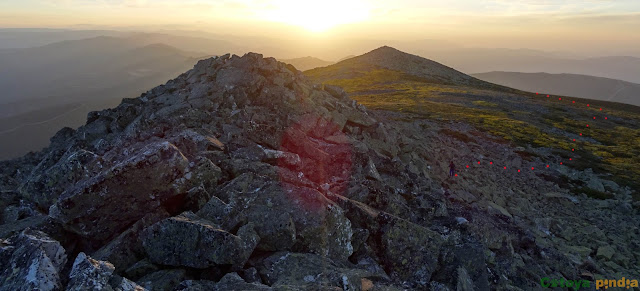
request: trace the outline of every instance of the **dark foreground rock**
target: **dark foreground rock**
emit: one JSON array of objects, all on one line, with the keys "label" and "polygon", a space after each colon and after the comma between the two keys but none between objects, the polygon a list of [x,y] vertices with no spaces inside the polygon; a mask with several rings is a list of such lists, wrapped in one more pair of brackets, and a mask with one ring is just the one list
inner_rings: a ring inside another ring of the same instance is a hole
[{"label": "dark foreground rock", "polygon": [[192,280],[184,281],[174,290],[179,291],[206,291],[210,290],[221,291],[223,290],[234,291],[253,290],[258,291],[268,291],[275,290],[268,286],[256,283],[247,283],[236,273],[228,273],[218,282],[202,280]]},{"label": "dark foreground rock", "polygon": [[146,290],[134,282],[114,274],[115,267],[108,262],[95,260],[83,253],[80,253],[74,262],[69,275],[69,282],[66,288],[69,291],[94,290],[134,291],[142,291]]},{"label": "dark foreground rock", "polygon": [[89,238],[97,240],[104,240],[123,230],[124,227],[141,218],[149,211],[160,207],[168,200],[183,193],[186,189],[180,180],[188,165],[188,161],[175,146],[167,142],[160,142],[151,144],[141,149],[138,154],[121,162],[101,173],[80,183],[61,194],[58,202],[50,208],[50,216],[62,222],[72,231]]},{"label": "dark foreground rock", "polygon": [[372,275],[365,270],[355,268],[341,267],[327,258],[312,254],[307,254],[284,252],[278,252],[264,259],[258,269],[261,276],[265,279],[265,283],[273,287],[284,286],[297,286],[301,289],[313,289],[317,286],[347,290],[356,290],[361,287],[362,278]]},{"label": "dark foreground rock", "polygon": [[[201,216],[207,218],[226,229],[233,229],[243,224],[249,223],[253,224],[260,239],[256,249],[263,251],[274,251],[299,249],[323,255],[342,260],[346,260],[353,252],[353,248],[351,244],[352,231],[350,221],[346,218],[343,210],[317,190],[288,184],[280,184],[267,177],[250,174],[243,174],[220,189],[219,198],[215,197],[197,213]],[[220,199],[226,199],[226,203]]]},{"label": "dark foreground rock", "polygon": [[0,289],[5,290],[58,290],[62,289],[62,280],[60,273],[64,267],[67,261],[67,256],[63,247],[57,242],[44,233],[39,231],[26,230],[21,233],[11,238],[7,241],[2,241],[0,247],[0,269],[2,269],[0,276]]},{"label": "dark foreground rock", "polygon": [[242,266],[248,259],[258,242],[258,238],[252,224],[246,224],[239,229],[235,235],[221,229],[216,225],[199,217],[192,213],[187,212],[180,215],[160,221],[146,229],[141,235],[141,240],[150,260],[155,263],[165,265],[198,268],[205,268],[217,265],[231,265]]}]

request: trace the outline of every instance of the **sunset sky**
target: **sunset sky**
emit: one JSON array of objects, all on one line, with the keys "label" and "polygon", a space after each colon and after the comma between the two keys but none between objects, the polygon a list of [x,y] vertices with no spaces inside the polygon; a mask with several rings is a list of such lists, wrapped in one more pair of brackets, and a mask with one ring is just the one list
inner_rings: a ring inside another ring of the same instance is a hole
[{"label": "sunset sky", "polygon": [[431,0],[397,0],[393,1],[373,0],[326,0],[314,2],[291,0],[229,0],[225,1],[181,0],[6,0],[0,2],[0,27],[28,27],[134,29],[171,29],[200,30],[219,34],[258,35],[278,37],[333,38],[357,37],[401,40],[418,39],[439,39],[467,43],[481,47],[493,47],[570,49],[588,46],[640,48],[640,0],[458,0],[439,1]]}]

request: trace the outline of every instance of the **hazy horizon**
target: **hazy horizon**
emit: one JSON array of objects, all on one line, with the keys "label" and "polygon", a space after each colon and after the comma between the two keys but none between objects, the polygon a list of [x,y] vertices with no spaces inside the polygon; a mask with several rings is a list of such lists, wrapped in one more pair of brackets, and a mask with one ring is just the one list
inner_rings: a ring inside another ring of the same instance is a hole
[{"label": "hazy horizon", "polygon": [[120,0],[98,1],[70,0],[32,0],[20,1],[10,0],[0,3],[0,28],[13,28],[97,29],[139,31],[194,31],[221,36],[264,37],[278,39],[300,46],[332,47],[351,39],[368,40],[377,44],[426,40],[442,44],[443,48],[458,47],[524,49],[561,52],[582,57],[617,55],[640,56],[640,2],[631,0],[615,1],[592,0],[588,1],[566,0],[533,1],[529,0],[507,1],[502,0],[480,1],[455,0],[445,2],[408,0],[389,2],[373,0],[343,1],[330,0],[319,3],[303,3],[287,0],[273,1],[251,0],[217,1],[172,1]]}]

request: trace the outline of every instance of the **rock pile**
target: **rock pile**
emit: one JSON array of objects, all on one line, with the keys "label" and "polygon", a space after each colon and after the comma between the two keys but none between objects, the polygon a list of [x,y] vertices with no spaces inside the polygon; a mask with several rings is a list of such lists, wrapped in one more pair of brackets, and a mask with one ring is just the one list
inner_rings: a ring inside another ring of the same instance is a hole
[{"label": "rock pile", "polygon": [[[574,203],[561,194],[536,197],[537,204],[528,207],[527,193],[514,193],[509,183],[478,185],[479,181],[450,182],[436,170],[450,160],[436,143],[450,143],[425,130],[428,124],[393,121],[391,116],[370,112],[349,98],[340,88],[313,84],[293,67],[253,53],[240,57],[227,55],[200,61],[193,69],[135,99],[126,99],[116,108],[88,114],[87,124],[75,130],[66,128],[57,133],[46,150],[0,164],[2,214],[0,260],[2,288],[14,290],[108,289],[119,290],[330,290],[471,289],[533,287],[544,274],[580,275],[578,267],[597,258],[591,243],[606,243],[602,235],[577,249],[571,262],[557,247],[569,244],[554,242],[560,235],[571,236],[558,219],[526,218],[545,202]],[[622,249],[598,249],[597,256],[627,272],[637,259]],[[537,188],[554,189],[549,181]],[[584,224],[579,231],[597,229]],[[535,268],[525,271],[533,261]]]}]

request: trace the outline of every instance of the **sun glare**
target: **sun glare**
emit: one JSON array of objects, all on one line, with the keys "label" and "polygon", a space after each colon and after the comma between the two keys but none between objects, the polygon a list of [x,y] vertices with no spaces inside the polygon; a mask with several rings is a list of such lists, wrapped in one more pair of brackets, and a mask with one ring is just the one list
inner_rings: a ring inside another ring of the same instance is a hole
[{"label": "sun glare", "polygon": [[266,10],[264,16],[267,20],[277,22],[298,26],[313,32],[324,32],[336,26],[344,24],[356,23],[366,20],[369,16],[369,8],[364,1],[342,1],[336,0],[314,1],[284,0],[279,0],[272,4],[270,9]]}]

